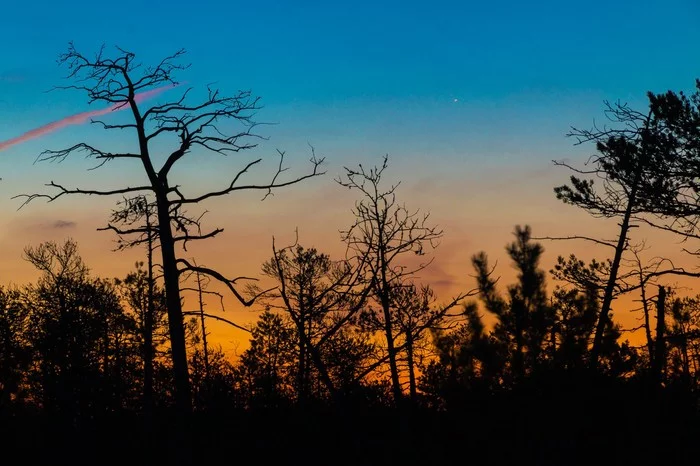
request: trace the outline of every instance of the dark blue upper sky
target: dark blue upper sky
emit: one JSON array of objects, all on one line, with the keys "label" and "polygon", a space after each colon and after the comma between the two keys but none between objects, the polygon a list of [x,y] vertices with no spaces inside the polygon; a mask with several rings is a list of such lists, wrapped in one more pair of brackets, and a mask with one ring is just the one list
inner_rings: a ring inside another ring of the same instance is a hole
[{"label": "dark blue upper sky", "polygon": [[42,92],[59,83],[64,72],[54,61],[72,39],[80,50],[91,53],[103,43],[133,50],[146,64],[182,46],[192,67],[182,77],[195,86],[215,81],[224,91],[246,88],[263,97],[262,120],[281,123],[268,131],[276,143],[297,149],[309,141],[341,159],[361,151],[372,157],[388,152],[419,158],[421,154],[460,158],[470,156],[540,157],[543,164],[572,143],[562,137],[569,125],[587,125],[601,113],[602,99],[619,99],[642,104],[646,90],[689,89],[700,74],[698,59],[700,4],[696,0],[564,2],[560,1],[422,2],[405,1],[299,2],[247,1],[151,2],[127,0],[116,2],[5,2],[0,39],[4,45],[0,67],[0,140],[86,108],[84,95]]}]

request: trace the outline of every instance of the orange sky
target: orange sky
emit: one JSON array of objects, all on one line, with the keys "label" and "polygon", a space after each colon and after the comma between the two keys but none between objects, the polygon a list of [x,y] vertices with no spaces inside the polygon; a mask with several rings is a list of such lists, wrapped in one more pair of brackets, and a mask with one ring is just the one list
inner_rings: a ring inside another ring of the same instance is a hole
[{"label": "orange sky", "polygon": [[[497,171],[477,173],[473,178],[455,177],[424,177],[404,167],[394,167],[401,161],[390,159],[389,180],[403,178],[397,196],[409,207],[431,212],[431,221],[444,229],[444,238],[436,251],[434,265],[420,274],[420,280],[433,285],[440,300],[448,300],[451,295],[475,287],[470,257],[483,249],[494,263],[498,261],[496,274],[501,276],[503,288],[514,280],[514,271],[505,255],[504,248],[511,240],[515,224],[530,224],[535,236],[560,236],[578,234],[612,239],[616,233],[616,223],[592,218],[579,210],[556,201],[551,188],[569,176],[564,169],[552,167],[503,176]],[[224,232],[217,238],[191,245],[184,257],[195,258],[199,264],[214,268],[229,276],[258,276],[262,262],[270,258],[272,235],[280,246],[292,241],[297,227],[301,244],[340,257],[344,250],[338,231],[352,223],[350,211],[355,199],[355,193],[339,187],[332,181],[342,168],[328,163],[328,175],[279,192],[261,203],[259,193],[241,194],[207,204],[206,225],[224,227]],[[114,236],[108,232],[95,232],[96,228],[104,225],[113,202],[100,198],[75,198],[69,202],[36,203],[15,212],[11,203],[1,204],[4,228],[0,229],[0,240],[4,253],[0,259],[0,283],[25,283],[37,276],[29,264],[21,260],[22,248],[48,240],[61,241],[68,237],[76,239],[85,260],[95,274],[104,277],[123,277],[142,256],[142,251],[112,252]],[[664,255],[692,269],[693,261],[678,252],[681,246],[675,237],[640,227],[632,231],[634,241],[645,238],[652,247],[646,256]],[[607,250],[577,241],[544,241],[545,253],[542,265],[548,271],[558,255],[574,252],[585,260],[606,258]],[[247,346],[247,334],[224,324],[211,322],[211,341],[219,343],[230,353],[238,353]],[[228,294],[226,300],[226,317],[242,325],[253,323],[259,308],[244,309]],[[638,326],[634,316],[628,312],[637,296],[630,296],[613,304],[616,318],[625,327]],[[663,283],[693,286],[693,280],[668,279]],[[218,313],[219,303],[209,302],[208,312]],[[186,308],[194,307],[196,300],[191,296],[186,301]],[[693,290],[685,289],[680,294],[691,294]],[[555,284],[549,279],[550,292]]]}]

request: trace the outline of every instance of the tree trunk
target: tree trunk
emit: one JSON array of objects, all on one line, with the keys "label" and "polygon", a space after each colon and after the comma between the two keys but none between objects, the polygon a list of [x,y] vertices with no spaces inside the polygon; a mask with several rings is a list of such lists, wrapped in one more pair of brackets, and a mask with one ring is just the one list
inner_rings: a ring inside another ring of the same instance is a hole
[{"label": "tree trunk", "polygon": [[[387,270],[389,266],[386,261],[385,252],[386,247],[381,236],[381,229],[378,245],[378,249],[379,255],[378,260],[380,275],[380,289],[378,290],[384,318],[384,331],[387,342],[387,348],[394,401],[397,405],[401,402],[403,395],[402,388],[400,383],[396,350],[394,344],[394,339],[392,323],[391,304],[389,293],[390,287],[387,278]],[[381,216],[377,215],[378,219]]]},{"label": "tree trunk", "polygon": [[154,358],[153,339],[154,315],[155,308],[154,295],[153,258],[153,237],[152,226],[150,222],[150,214],[148,211],[146,217],[148,236],[147,264],[148,268],[147,273],[148,275],[147,292],[143,333],[144,342],[143,355],[144,374],[143,401],[143,408],[146,415],[147,421],[150,425],[154,402],[153,397],[153,362]]},{"label": "tree trunk", "polygon": [[417,391],[415,375],[414,366],[414,341],[412,332],[408,331],[406,336],[407,340],[406,344],[407,358],[409,381],[409,390],[411,402],[415,403],[417,398]]},{"label": "tree trunk", "polygon": [[[630,193],[626,209],[620,227],[620,231],[616,247],[613,261],[611,265],[609,278],[605,289],[603,301],[595,332],[593,344],[591,351],[591,357],[590,364],[592,369],[597,369],[598,365],[604,332],[607,324],[614,291],[623,251],[626,248],[627,236],[629,229],[632,209],[636,201],[637,181],[636,179]],[[641,175],[641,173],[637,173],[637,180]]]},{"label": "tree trunk", "polygon": [[203,297],[203,293],[201,281],[201,276],[198,271],[196,275],[197,279],[198,293],[200,316],[200,321],[202,333],[203,354],[205,370],[205,390],[209,382],[210,370],[208,347],[207,336],[205,323],[204,308]]},{"label": "tree trunk", "polygon": [[[651,332],[649,312],[648,304],[646,296],[645,286],[642,280],[641,285],[641,297],[643,306],[644,318],[644,325],[647,343],[647,347],[649,358],[650,363],[652,363],[654,358],[654,346],[652,337]],[[640,280],[642,278],[640,272]]]},{"label": "tree trunk", "polygon": [[335,403],[339,406],[343,401],[331,378],[318,346],[314,346],[304,330],[304,324],[299,318],[294,319],[300,341],[300,359],[301,361],[302,348],[305,355],[303,359],[307,362],[304,363],[304,370],[307,374],[310,366],[309,360],[313,363],[319,373],[320,382],[326,387]]},{"label": "tree trunk", "polygon": [[398,404],[402,399],[403,394],[400,382],[397,362],[396,351],[394,344],[394,340],[393,331],[391,323],[391,314],[389,309],[388,300],[386,304],[383,303],[385,324],[384,326],[384,330],[387,342],[387,348],[392,385],[392,390],[394,397],[394,401]]},{"label": "tree trunk", "polygon": [[652,367],[653,373],[653,379],[656,386],[660,388],[663,381],[663,376],[666,356],[665,351],[666,347],[665,342],[665,312],[666,290],[663,286],[659,286],[659,292],[657,300],[657,319],[656,334],[655,353]]},{"label": "tree trunk", "polygon": [[174,242],[170,222],[169,204],[165,193],[157,193],[158,227],[162,258],[163,274],[164,281],[173,366],[175,401],[178,411],[182,417],[188,418],[192,411],[191,392],[187,361],[185,334],[179,286],[179,276],[176,259]]}]

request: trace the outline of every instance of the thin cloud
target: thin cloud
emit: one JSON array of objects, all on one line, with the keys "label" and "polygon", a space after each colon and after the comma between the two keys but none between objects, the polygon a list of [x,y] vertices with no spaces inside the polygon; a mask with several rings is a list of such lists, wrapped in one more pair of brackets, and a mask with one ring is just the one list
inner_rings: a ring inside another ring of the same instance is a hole
[{"label": "thin cloud", "polygon": [[72,221],[61,220],[57,220],[57,221],[53,223],[52,227],[57,229],[61,229],[72,228],[76,226],[76,222]]},{"label": "thin cloud", "polygon": [[[19,136],[0,143],[0,152],[15,145],[35,139],[68,126],[82,124],[88,122],[91,118],[126,109],[128,106],[124,103],[117,103],[105,109],[79,113],[48,124],[29,131]],[[140,93],[135,96],[136,102],[140,102],[159,94],[166,90],[171,89],[177,85],[172,86],[164,86]]]}]

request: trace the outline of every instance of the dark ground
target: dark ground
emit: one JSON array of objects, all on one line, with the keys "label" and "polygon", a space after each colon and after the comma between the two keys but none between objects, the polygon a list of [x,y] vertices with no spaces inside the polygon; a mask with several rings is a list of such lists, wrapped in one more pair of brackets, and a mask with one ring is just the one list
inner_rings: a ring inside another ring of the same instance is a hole
[{"label": "dark ground", "polygon": [[140,417],[116,415],[70,427],[53,420],[27,414],[4,417],[2,424],[2,464],[99,465],[188,464],[185,446],[191,445],[192,464],[233,465],[265,464],[340,465],[435,465],[439,464],[512,465],[595,465],[599,464],[638,465],[646,464],[669,465],[699,464],[700,457],[700,420],[685,400],[669,396],[653,401],[648,397],[601,392],[598,396],[572,397],[552,393],[541,397],[512,395],[472,401],[469,405],[447,412],[424,410],[350,409],[342,413],[317,410],[235,411],[194,415],[188,442],[170,440],[178,425],[167,416],[159,415],[149,436]]}]

